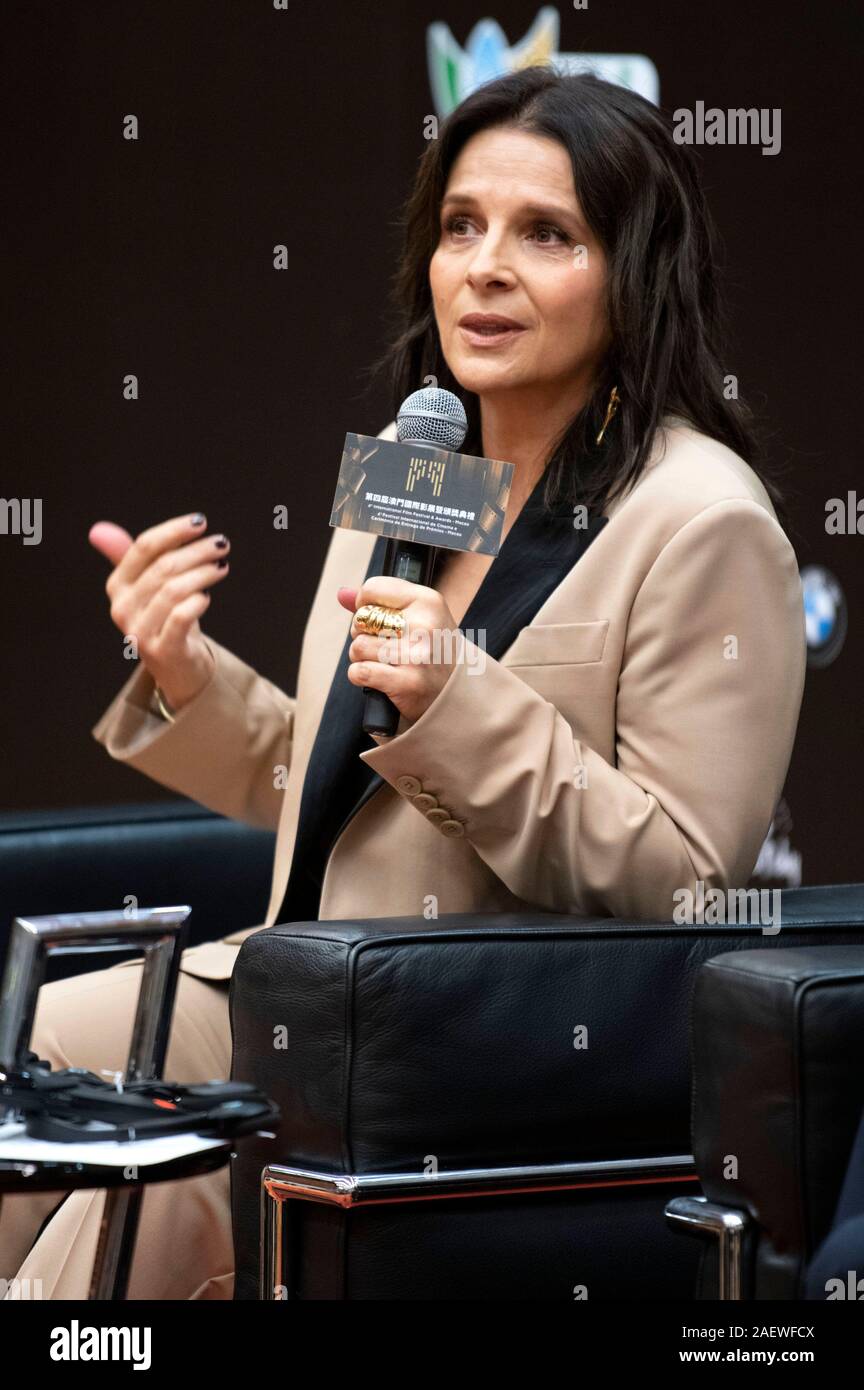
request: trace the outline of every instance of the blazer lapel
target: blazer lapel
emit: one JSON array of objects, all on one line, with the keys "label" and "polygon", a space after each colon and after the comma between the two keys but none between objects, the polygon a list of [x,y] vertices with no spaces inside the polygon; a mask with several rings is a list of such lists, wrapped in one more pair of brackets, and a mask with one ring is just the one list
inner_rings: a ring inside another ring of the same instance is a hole
[{"label": "blazer lapel", "polygon": [[[374,742],[362,729],[364,690],[347,680],[348,650],[352,640],[349,630],[326,701],[304,779],[296,840],[286,893],[276,920],[317,920],[323,876],[332,848],[350,821],[385,781],[358,756]],[[541,504],[544,480],[542,474],[492,563],[458,628],[496,660],[501,658],[548,597],[572,569],[607,522],[607,516],[592,516],[586,528],[575,530],[571,516],[550,517]],[[378,537],[364,578],[382,573],[387,537]]]},{"label": "blazer lapel", "polygon": [[[317,920],[323,872],[332,847],[351,808],[357,809],[371,779],[383,780],[359,758],[359,753],[371,747],[374,741],[362,729],[364,689],[351,683],[347,676],[349,661],[348,652],[352,639],[350,625],[323,710],[305,774],[291,867],[282,906],[276,918],[276,922]],[[378,536],[363,581],[381,573],[387,544],[386,536]]]}]

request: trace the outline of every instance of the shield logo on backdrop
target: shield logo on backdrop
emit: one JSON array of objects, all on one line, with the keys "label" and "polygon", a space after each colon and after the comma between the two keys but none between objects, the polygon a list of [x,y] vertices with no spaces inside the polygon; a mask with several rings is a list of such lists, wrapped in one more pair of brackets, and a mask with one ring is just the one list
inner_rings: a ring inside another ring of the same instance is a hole
[{"label": "shield logo on backdrop", "polygon": [[435,22],[427,29],[427,51],[430,85],[438,116],[443,119],[471,92],[487,81],[525,67],[554,63],[558,70],[568,72],[592,71],[605,80],[630,88],[657,105],[659,97],[659,75],[649,57],[633,54],[558,53],[560,18],[555,6],[544,6],[538,13],[527,34],[511,46],[501,26],[491,18],[483,19],[474,26],[463,50],[446,23]]}]

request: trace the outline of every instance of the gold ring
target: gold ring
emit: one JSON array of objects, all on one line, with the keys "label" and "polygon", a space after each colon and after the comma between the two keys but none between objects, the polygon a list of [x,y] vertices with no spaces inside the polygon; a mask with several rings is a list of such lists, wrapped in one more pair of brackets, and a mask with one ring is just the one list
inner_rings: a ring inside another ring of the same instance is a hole
[{"label": "gold ring", "polygon": [[354,620],[360,630],[365,633],[376,636],[383,632],[398,634],[404,633],[406,625],[405,619],[399,611],[379,605],[365,604],[354,613]]}]

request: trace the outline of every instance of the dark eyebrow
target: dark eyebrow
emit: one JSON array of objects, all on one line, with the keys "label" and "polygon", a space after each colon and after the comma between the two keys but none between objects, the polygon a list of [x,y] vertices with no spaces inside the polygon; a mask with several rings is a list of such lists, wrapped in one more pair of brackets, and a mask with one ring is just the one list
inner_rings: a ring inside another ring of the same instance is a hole
[{"label": "dark eyebrow", "polygon": [[[569,209],[550,204],[532,203],[523,204],[520,210],[535,215],[561,221],[570,221],[582,226],[577,214]],[[450,202],[472,206],[476,206],[478,201],[474,196],[468,193],[447,193],[442,200],[441,209]]]}]

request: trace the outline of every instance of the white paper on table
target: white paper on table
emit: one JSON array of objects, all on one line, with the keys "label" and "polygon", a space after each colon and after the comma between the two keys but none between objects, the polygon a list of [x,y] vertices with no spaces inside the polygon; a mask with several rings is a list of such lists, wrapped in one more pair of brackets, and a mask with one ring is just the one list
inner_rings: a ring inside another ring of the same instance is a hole
[{"label": "white paper on table", "polygon": [[147,1167],[167,1162],[212,1148],[229,1145],[231,1141],[227,1139],[190,1133],[125,1142],[107,1140],[81,1143],[45,1140],[27,1136],[25,1124],[18,1122],[0,1125],[0,1161],[65,1162],[119,1167],[134,1166]]}]

